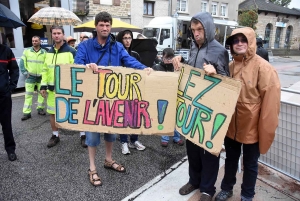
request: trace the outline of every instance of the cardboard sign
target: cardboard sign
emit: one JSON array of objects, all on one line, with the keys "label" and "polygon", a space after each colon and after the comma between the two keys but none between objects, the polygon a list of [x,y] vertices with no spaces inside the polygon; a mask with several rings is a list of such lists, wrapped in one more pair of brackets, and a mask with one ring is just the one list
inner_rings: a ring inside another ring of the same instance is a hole
[{"label": "cardboard sign", "polygon": [[205,75],[204,71],[184,64],[180,72],[178,72],[179,76],[179,84],[177,104],[176,123],[176,129],[189,140],[213,154],[215,155],[219,155],[231,118],[234,112],[241,88],[241,82],[235,80],[228,77],[218,75],[210,76]]},{"label": "cardboard sign", "polygon": [[176,101],[178,86],[178,75],[175,73],[153,72],[148,76],[144,70],[136,70],[131,68],[117,67],[111,67],[99,68],[97,73],[92,72],[92,70],[80,65],[61,65],[55,67],[55,94],[56,112],[55,116],[57,125],[63,128],[80,131],[90,131],[107,133],[130,134],[144,134],[173,135],[175,126]]}]

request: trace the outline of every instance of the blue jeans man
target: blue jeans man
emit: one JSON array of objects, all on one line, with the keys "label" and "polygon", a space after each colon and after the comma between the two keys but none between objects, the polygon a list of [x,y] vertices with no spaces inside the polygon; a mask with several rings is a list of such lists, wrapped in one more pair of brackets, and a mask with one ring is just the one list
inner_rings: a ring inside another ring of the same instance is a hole
[{"label": "blue jeans man", "polygon": [[[181,141],[180,134],[178,131],[174,130],[173,142],[179,145],[180,146],[184,145],[184,141],[182,139]],[[161,146],[166,147],[168,146],[169,138],[169,136],[162,136],[161,139]]]}]

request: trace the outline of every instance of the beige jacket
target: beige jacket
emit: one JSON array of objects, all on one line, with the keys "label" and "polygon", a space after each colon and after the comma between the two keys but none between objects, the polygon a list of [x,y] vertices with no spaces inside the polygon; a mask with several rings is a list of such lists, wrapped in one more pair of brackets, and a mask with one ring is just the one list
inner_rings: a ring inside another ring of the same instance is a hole
[{"label": "beige jacket", "polygon": [[234,60],[229,64],[230,76],[238,80],[242,81],[242,87],[235,111],[231,120],[227,134],[228,137],[244,144],[251,144],[259,142],[260,153],[264,154],[268,151],[275,137],[275,131],[278,125],[278,117],[280,109],[280,97],[281,91],[280,82],[276,70],[265,60],[256,54],[256,38],[254,30],[248,27],[244,28],[235,29],[227,40],[228,43],[232,38],[232,36],[238,33],[241,33],[245,35],[248,41],[248,49],[245,55],[235,55],[232,48],[232,44],[230,47]]}]

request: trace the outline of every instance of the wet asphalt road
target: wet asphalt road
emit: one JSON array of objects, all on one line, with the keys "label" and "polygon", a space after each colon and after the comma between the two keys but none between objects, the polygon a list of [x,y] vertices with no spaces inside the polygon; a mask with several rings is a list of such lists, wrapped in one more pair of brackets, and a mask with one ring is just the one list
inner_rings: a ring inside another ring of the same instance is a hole
[{"label": "wet asphalt road", "polygon": [[[21,121],[24,96],[13,98],[13,130],[17,146],[16,153],[18,157],[17,161],[12,162],[8,161],[6,153],[3,146],[3,138],[1,129],[0,138],[1,143],[0,150],[0,201],[23,200],[97,200],[115,201],[122,199],[167,169],[185,156],[185,146],[180,147],[170,142],[168,149],[160,146],[160,136],[140,136],[139,139],[147,148],[143,151],[131,150],[131,155],[126,155],[121,154],[120,141],[115,141],[113,151],[113,158],[118,162],[123,163],[127,170],[125,174],[103,168],[104,162],[104,156],[103,135],[101,138],[102,142],[97,151],[96,163],[98,172],[103,182],[103,186],[95,188],[89,183],[88,176],[89,163],[87,149],[81,147],[80,143],[79,132],[65,130],[61,130],[61,140],[59,144],[52,148],[47,148],[47,143],[52,134],[50,127],[49,116],[39,116],[35,110],[33,110],[31,119],[23,122]],[[36,96],[33,102],[36,103]]]}]

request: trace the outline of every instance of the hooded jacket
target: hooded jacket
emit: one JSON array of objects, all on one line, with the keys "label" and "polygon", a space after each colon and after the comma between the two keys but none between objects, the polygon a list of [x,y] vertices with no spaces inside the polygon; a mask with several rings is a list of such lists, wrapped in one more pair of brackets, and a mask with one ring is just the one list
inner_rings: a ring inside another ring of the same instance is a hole
[{"label": "hooded jacket", "polygon": [[[229,60],[229,56],[227,50],[218,42],[214,39],[215,33],[215,27],[213,19],[208,12],[201,12],[196,14],[193,18],[201,22],[205,32],[205,41],[203,45],[199,48],[195,41],[192,43],[189,55],[189,59],[187,63],[192,66],[203,69],[203,65],[204,63],[213,65],[215,68],[217,73],[222,75],[229,76],[229,66],[228,68]],[[194,39],[193,33],[192,35],[193,39]]]},{"label": "hooded jacket", "polygon": [[257,46],[256,54],[260,56],[266,60],[267,61],[269,61],[268,51],[267,50],[263,48],[263,42],[261,38],[256,38],[256,42]]},{"label": "hooded jacket", "polygon": [[4,45],[0,44],[0,94],[1,96],[5,96],[9,94],[17,87],[17,85],[19,77],[19,68],[14,55],[11,49]]},{"label": "hooded jacket", "polygon": [[[133,33],[129,30],[124,30],[120,32],[119,32],[116,38],[116,40],[122,44],[123,44],[123,46],[126,50],[126,48],[123,43],[123,38],[125,34],[124,33],[125,31],[130,33],[132,39],[133,41]],[[129,55],[133,57],[140,62],[141,61],[140,56],[138,53],[132,50],[132,41],[129,48],[127,51]]]},{"label": "hooded jacket", "polygon": [[[91,63],[95,63],[99,66],[122,66],[122,64],[127,67],[135,68],[138,69],[142,69],[147,68],[135,59],[136,58],[131,57],[121,43],[115,41],[115,37],[111,34],[107,38],[106,42],[103,46],[99,44],[96,35],[91,39],[84,41],[79,44],[75,59],[75,64],[83,64],[83,65]],[[101,59],[97,64],[100,57]],[[103,57],[101,57],[103,53]]]},{"label": "hooded jacket", "polygon": [[[251,144],[259,142],[260,153],[265,154],[270,147],[274,139],[276,129],[278,125],[278,118],[280,107],[280,82],[276,70],[265,60],[256,54],[256,43],[255,32],[249,27],[234,29],[231,35],[226,41],[226,44],[230,45],[231,54],[233,55],[233,61],[229,64],[230,72],[230,76],[242,82],[242,88],[237,103],[236,108],[231,120],[227,133],[227,137],[244,144]],[[236,55],[233,50],[232,41],[234,35],[239,33],[242,33],[247,38],[248,44],[248,49],[244,55]]]}]

